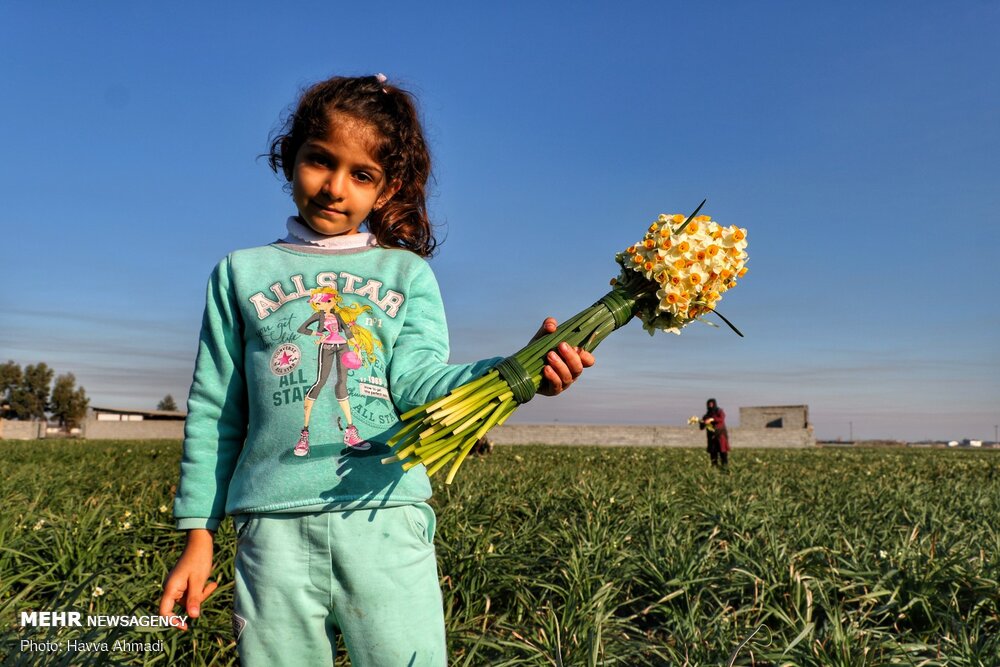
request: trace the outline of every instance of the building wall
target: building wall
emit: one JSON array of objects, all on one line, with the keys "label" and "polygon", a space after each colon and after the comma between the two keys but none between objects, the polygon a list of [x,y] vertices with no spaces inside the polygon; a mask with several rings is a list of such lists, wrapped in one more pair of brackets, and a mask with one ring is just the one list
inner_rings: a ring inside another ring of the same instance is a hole
[{"label": "building wall", "polygon": [[[705,448],[706,444],[705,433],[694,427],[643,425],[581,425],[559,424],[508,424],[491,430],[489,437],[497,444],[601,445],[608,446],[656,446]],[[737,427],[727,429],[732,448],[773,448],[810,447],[816,444],[812,428],[785,429]]]},{"label": "building wall", "polygon": [[[491,430],[489,437],[497,444],[595,445],[614,446],[657,446],[705,448],[705,433],[694,427],[645,425],[508,424]],[[145,420],[137,422],[113,422],[88,419],[83,425],[82,437],[90,439],[124,440],[159,439],[182,439],[184,422],[180,420]],[[777,448],[810,447],[816,444],[812,428],[747,428],[741,427],[727,429],[732,448]],[[0,439],[34,439],[40,436],[38,423],[2,420],[0,424]]]},{"label": "building wall", "polygon": [[38,421],[0,420],[0,439],[17,440],[25,440],[36,439],[40,437],[44,437],[45,429],[45,424]]},{"label": "building wall", "polygon": [[777,420],[781,420],[780,428],[789,429],[804,429],[808,424],[808,410],[806,405],[794,405],[790,406],[766,406],[740,407],[740,424],[741,428],[758,429],[765,429],[769,423],[773,423]]},{"label": "building wall", "polygon": [[184,420],[152,420],[148,419],[140,421],[107,421],[89,418],[84,422],[82,437],[89,439],[124,440],[159,439],[183,439]]}]

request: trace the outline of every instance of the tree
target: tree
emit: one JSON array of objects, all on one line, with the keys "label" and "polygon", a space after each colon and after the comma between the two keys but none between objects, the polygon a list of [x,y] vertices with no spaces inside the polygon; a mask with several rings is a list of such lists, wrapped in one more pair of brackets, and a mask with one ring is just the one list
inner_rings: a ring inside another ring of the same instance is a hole
[{"label": "tree", "polygon": [[32,419],[45,419],[45,412],[48,405],[51,384],[54,372],[43,361],[35,365],[29,365],[24,368],[22,382],[11,390],[9,402],[11,415],[17,419],[27,420]]},{"label": "tree", "polygon": [[172,395],[168,394],[161,400],[157,406],[157,410],[168,411],[177,411],[178,408],[174,399]]},{"label": "tree", "polygon": [[56,419],[61,426],[68,428],[78,426],[85,416],[89,401],[82,386],[77,389],[75,377],[72,373],[66,373],[56,378],[49,407],[52,417]]},{"label": "tree", "polygon": [[23,380],[23,373],[21,368],[15,361],[10,360],[0,366],[0,417],[7,418],[13,417],[13,412],[9,407],[12,393],[16,388],[20,386]]}]

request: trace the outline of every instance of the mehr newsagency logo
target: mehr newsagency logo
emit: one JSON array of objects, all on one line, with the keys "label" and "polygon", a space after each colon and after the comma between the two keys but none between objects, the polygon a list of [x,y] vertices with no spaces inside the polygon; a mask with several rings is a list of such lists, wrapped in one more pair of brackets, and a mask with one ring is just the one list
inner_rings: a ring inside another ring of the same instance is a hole
[{"label": "mehr newsagency logo", "polygon": [[[20,616],[20,626],[44,628],[57,627],[79,628],[90,627],[102,627],[141,628],[152,630],[157,628],[186,627],[188,616],[180,616],[84,615],[76,611],[39,611],[21,611]],[[47,638],[36,640],[26,638],[20,640],[19,649],[21,653],[75,653],[130,653],[135,654],[165,651],[165,644],[163,640],[147,641],[131,641],[124,639],[110,640],[61,639],[57,640]],[[91,656],[88,661],[96,659]]]}]

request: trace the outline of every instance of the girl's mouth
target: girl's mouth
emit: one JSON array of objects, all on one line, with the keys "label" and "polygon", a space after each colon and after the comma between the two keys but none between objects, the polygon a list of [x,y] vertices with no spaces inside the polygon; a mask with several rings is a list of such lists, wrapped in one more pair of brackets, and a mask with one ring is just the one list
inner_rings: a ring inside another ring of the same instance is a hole
[{"label": "girl's mouth", "polygon": [[318,211],[322,214],[330,216],[346,216],[347,214],[343,211],[333,208],[320,205],[314,202],[313,204]]}]

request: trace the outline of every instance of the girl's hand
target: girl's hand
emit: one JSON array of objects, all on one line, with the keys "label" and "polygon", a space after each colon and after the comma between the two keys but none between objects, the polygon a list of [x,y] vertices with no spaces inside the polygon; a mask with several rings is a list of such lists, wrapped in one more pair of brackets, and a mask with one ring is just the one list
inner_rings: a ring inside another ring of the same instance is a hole
[{"label": "girl's hand", "polygon": [[[556,349],[548,353],[546,359],[547,363],[542,372],[543,380],[537,393],[548,396],[555,396],[566,389],[578,378],[585,368],[592,366],[595,362],[593,355],[589,352],[578,347],[574,348],[564,342],[560,342]],[[549,317],[543,323],[541,327],[532,340],[537,339],[555,331],[558,324],[555,318]]]},{"label": "girl's hand", "polygon": [[[200,617],[200,604],[211,595],[218,586],[218,582],[207,582],[212,570],[213,548],[213,534],[209,531],[204,529],[188,530],[187,544],[180,559],[168,576],[164,586],[164,591],[160,602],[159,613],[162,617],[173,615],[175,605],[179,602],[187,616],[193,618]],[[183,630],[189,629],[185,623],[176,626]]]}]

